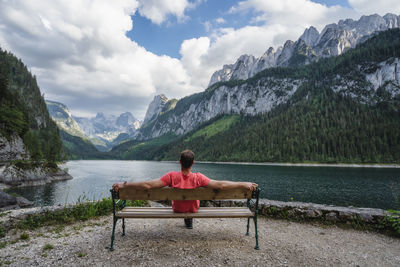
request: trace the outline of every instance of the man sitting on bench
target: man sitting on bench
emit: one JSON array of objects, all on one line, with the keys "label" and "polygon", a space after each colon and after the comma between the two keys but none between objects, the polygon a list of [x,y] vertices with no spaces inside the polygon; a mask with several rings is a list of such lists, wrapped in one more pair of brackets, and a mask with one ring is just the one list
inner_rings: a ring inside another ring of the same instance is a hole
[{"label": "man sitting on bench", "polygon": [[[180,153],[181,172],[170,172],[166,174],[159,179],[149,181],[116,183],[113,185],[113,189],[118,192],[120,188],[128,187],[132,187],[140,189],[146,189],[159,188],[167,186],[182,189],[193,189],[199,187],[207,187],[221,190],[226,189],[245,188],[254,191],[258,185],[251,182],[242,182],[220,181],[213,180],[200,173],[192,173],[191,168],[194,162],[194,153],[188,149]],[[174,212],[183,213],[196,213],[200,204],[200,200],[172,200],[172,208]],[[188,229],[193,229],[193,218],[189,219],[184,219],[185,224]]]}]

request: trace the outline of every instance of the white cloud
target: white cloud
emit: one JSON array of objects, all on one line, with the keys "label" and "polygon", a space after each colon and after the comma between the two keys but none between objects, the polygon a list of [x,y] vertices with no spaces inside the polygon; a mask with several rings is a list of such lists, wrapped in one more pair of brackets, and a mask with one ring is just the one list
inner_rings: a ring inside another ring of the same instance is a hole
[{"label": "white cloud", "polygon": [[216,19],[215,18],[215,22],[219,24],[223,24],[227,22],[226,21],[224,18],[220,17]]},{"label": "white cloud", "polygon": [[161,24],[166,20],[168,15],[172,15],[177,17],[178,21],[182,21],[186,19],[184,13],[185,9],[192,7],[190,3],[186,0],[139,0],[140,5],[139,6],[139,14],[149,19],[156,24]]},{"label": "white cloud", "polygon": [[[131,17],[139,8],[156,22],[163,20],[168,13],[182,18],[187,1],[156,1],[157,8],[152,8],[148,0],[144,6],[136,1],[88,1],[11,1],[0,0],[0,46],[13,52],[27,64],[38,78],[39,85],[46,98],[63,102],[69,106],[73,113],[86,114],[101,111],[108,113],[115,113],[130,111],[139,117],[144,116],[148,104],[155,94],[164,93],[172,97],[180,97],[202,89],[191,84],[191,79],[179,60],[166,56],[158,56],[147,51],[126,37],[126,32],[132,29]],[[161,3],[174,5],[164,10]],[[150,13],[158,8],[162,11]]]},{"label": "white cloud", "polygon": [[[297,40],[307,27],[314,26],[321,32],[325,25],[332,23],[336,23],[341,19],[351,18],[358,19],[363,15],[369,15],[375,13],[382,15],[389,13],[400,13],[400,1],[396,0],[384,0],[380,1],[362,0],[349,0],[349,4],[354,8],[345,7],[337,5],[329,7],[325,5],[307,0],[248,0],[240,2],[229,10],[230,15],[240,15],[246,13],[253,15],[252,23],[257,23],[258,26],[245,26],[237,29],[229,28],[217,28],[211,29],[209,44],[206,49],[201,38],[195,39],[191,39],[192,47],[197,47],[194,43],[203,48],[201,53],[193,53],[188,49],[181,49],[182,62],[189,73],[201,73],[201,77],[207,77],[199,83],[202,87],[207,85],[210,77],[215,70],[221,69],[224,64],[229,64],[234,63],[239,56],[243,54],[250,54],[257,57],[264,53],[270,46],[276,47],[283,44],[287,40]],[[196,62],[196,64],[188,64],[188,62]],[[183,41],[182,48],[185,43]]]},{"label": "white cloud", "polygon": [[382,16],[386,14],[387,13],[400,14],[400,1],[398,0],[381,0],[377,1],[367,0],[348,0],[350,5],[355,9],[358,13],[366,15],[370,14],[374,14],[376,13]]},{"label": "white cloud", "polygon": [[[259,26],[245,26],[239,29],[229,28],[215,28],[210,36],[208,45],[206,47],[203,37],[189,40],[191,49],[187,49],[188,43],[183,42],[180,52],[182,56],[182,63],[191,75],[201,73],[197,77],[205,77],[197,81],[197,85],[206,87],[213,72],[226,64],[234,63],[239,56],[243,54],[250,54],[257,57],[262,55],[270,46],[276,47],[283,44],[288,39],[295,40],[301,35],[306,28],[312,25],[317,27],[320,31],[327,24],[335,22],[342,18],[355,17],[356,13],[351,9],[338,6],[329,7],[307,0],[247,0],[239,3],[230,9],[230,13],[235,14],[246,12],[255,14],[254,20],[262,24]],[[201,53],[192,53],[201,46]]]},{"label": "white cloud", "polygon": [[348,0],[353,9],[337,6],[330,7],[307,0],[249,0],[240,2],[229,10],[234,16],[246,12],[253,16],[254,27],[250,21],[246,26],[237,29],[226,27],[225,19],[221,17],[212,20],[205,26],[209,26],[209,35],[182,41],[180,51],[181,59],[154,55],[126,37],[126,32],[132,29],[131,15],[138,12],[157,24],[162,24],[172,16],[177,18],[178,22],[187,19],[185,12],[199,4],[202,0],[193,1],[185,0],[134,0],[128,1],[86,0],[78,1],[62,0],[14,1],[0,0],[0,46],[13,52],[24,61],[38,78],[39,84],[47,98],[63,102],[69,106],[73,113],[85,115],[95,112],[116,113],[127,111],[133,112],[135,116],[142,117],[154,94],[163,93],[170,97],[180,97],[203,90],[208,84],[211,74],[225,64],[233,63],[241,54],[249,54],[259,56],[266,51],[268,47],[282,45],[287,39],[296,40],[306,27],[313,25],[321,31],[324,25],[346,18],[358,19],[362,15],[374,13],[384,14],[388,12],[400,13],[399,0],[370,1],[362,0]]}]

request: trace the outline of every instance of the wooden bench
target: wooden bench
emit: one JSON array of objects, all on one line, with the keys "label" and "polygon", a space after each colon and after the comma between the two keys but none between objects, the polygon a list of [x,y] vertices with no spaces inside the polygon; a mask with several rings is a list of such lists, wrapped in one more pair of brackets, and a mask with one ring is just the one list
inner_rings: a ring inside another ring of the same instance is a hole
[{"label": "wooden bench", "polygon": [[[244,189],[218,190],[201,187],[194,189],[179,189],[167,187],[147,190],[141,190],[127,187],[119,190],[119,192],[111,190],[113,205],[113,225],[110,249],[112,252],[114,248],[115,228],[118,220],[122,218],[122,236],[125,236],[125,218],[248,218],[246,235],[249,235],[250,218],[253,218],[255,229],[255,236],[256,242],[255,249],[259,250],[258,239],[257,219],[259,196],[260,189],[258,188],[254,191]],[[197,213],[174,213],[171,207],[126,207],[126,200],[222,200],[226,199],[247,199],[247,207],[200,207]],[[249,208],[254,204],[254,212]]]}]

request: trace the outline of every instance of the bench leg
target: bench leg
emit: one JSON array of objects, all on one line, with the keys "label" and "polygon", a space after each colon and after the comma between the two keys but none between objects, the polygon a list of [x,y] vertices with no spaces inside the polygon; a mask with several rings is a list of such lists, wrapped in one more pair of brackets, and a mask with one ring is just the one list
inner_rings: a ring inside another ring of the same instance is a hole
[{"label": "bench leg", "polygon": [[248,218],[247,227],[246,236],[249,236],[249,231],[250,221],[250,217]]},{"label": "bench leg", "polygon": [[256,213],[254,217],[253,217],[255,228],[255,234],[256,244],[255,249],[257,250],[261,249],[259,248],[258,239],[258,235],[257,220],[257,215]]},{"label": "bench leg", "polygon": [[123,236],[125,236],[125,218],[122,218],[122,232],[123,230],[122,235]]},{"label": "bench leg", "polygon": [[113,226],[111,240],[111,244],[109,249],[110,251],[114,251],[114,243],[115,235],[115,231],[117,220],[117,219],[115,216],[113,219]]}]

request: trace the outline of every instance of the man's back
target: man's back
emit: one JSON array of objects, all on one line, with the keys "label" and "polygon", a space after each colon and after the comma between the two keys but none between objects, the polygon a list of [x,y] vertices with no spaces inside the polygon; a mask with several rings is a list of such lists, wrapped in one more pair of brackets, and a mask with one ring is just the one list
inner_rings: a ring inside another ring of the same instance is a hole
[{"label": "man's back", "polygon": [[[161,177],[161,182],[162,180],[164,186],[169,186],[174,188],[185,189],[193,189],[199,187],[205,187],[209,184],[210,180],[209,178],[200,173],[193,173],[189,172],[187,175],[182,172],[178,172],[174,171],[168,173]],[[199,200],[176,200],[172,202],[172,207],[175,212],[180,212],[184,213],[189,212],[197,212],[200,202]]]}]

